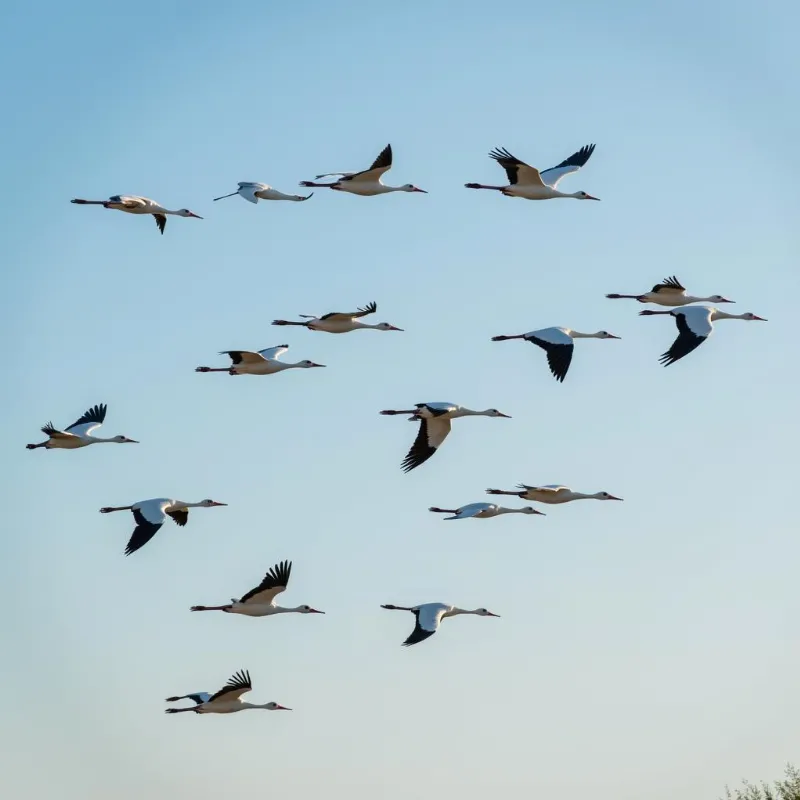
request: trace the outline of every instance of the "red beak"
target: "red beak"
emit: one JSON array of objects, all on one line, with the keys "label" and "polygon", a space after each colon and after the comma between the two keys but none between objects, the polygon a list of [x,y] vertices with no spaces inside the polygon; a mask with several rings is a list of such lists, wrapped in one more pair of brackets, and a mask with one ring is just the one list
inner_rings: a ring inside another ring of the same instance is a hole
[{"label": "red beak", "polygon": [[276,710],[292,710],[291,708],[285,707],[281,705],[277,704],[276,705]]},{"label": "red beak", "polygon": [[312,608],[309,612],[309,613],[322,614],[326,614],[324,613],[326,612],[315,609]]},{"label": "red beak", "polygon": [[215,506],[227,506],[228,504],[220,502],[214,501],[212,505]]},{"label": "red beak", "polygon": [[596,201],[600,201],[600,198],[595,197],[587,194],[585,198],[584,199],[594,200]]},{"label": "red beak", "polygon": [[398,331],[403,331],[404,329],[389,325],[389,330]]},{"label": "red beak", "polygon": [[612,500],[623,501],[623,498],[620,498],[609,494],[608,499]]},{"label": "red beak", "polygon": [[424,193],[429,193],[425,190],[423,190],[419,188],[415,187],[414,190],[415,192]]},{"label": "red beak", "polygon": [[504,418],[512,418],[510,417],[512,416],[501,413],[498,413],[498,416]]},{"label": "red beak", "polygon": [[324,365],[312,362],[311,365],[313,367],[324,367],[327,365]]},{"label": "red beak", "polygon": [[496,617],[500,618],[500,615],[490,612],[488,612],[487,616]]},{"label": "red beak", "polygon": [[760,317],[756,315],[753,315],[753,319],[759,321],[769,321],[764,318]]},{"label": "red beak", "polygon": [[192,212],[188,215],[193,218],[203,219],[204,218],[200,216]]}]

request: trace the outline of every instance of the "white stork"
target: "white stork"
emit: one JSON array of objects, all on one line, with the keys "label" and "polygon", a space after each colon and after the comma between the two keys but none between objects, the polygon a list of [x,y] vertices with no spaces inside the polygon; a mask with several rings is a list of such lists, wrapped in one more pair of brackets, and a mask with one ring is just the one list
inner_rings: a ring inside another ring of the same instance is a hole
[{"label": "white stork", "polygon": [[565,378],[571,362],[574,348],[574,339],[582,338],[609,339],[618,339],[622,338],[605,331],[599,331],[595,333],[581,333],[564,327],[552,327],[517,335],[500,335],[492,337],[492,341],[501,341],[513,339],[523,339],[540,347],[546,352],[549,367],[552,374],[558,381],[563,382]]},{"label": "white stork", "polygon": [[583,200],[600,200],[584,191],[564,193],[557,190],[558,183],[567,175],[576,172],[585,165],[594,151],[595,144],[585,146],[557,165],[542,172],[515,157],[504,148],[497,148],[489,153],[490,157],[497,161],[506,172],[509,182],[507,186],[484,185],[477,183],[465,183],[466,188],[496,190],[509,197],[518,197],[531,200],[542,200],[558,198],[571,198]]},{"label": "white stork", "polygon": [[736,302],[719,295],[713,295],[706,297],[687,295],[685,287],[679,281],[676,276],[672,276],[653,286],[650,291],[639,295],[632,295],[612,293],[605,296],[609,299],[634,299],[641,303],[652,303],[664,306],[678,307],[698,302],[708,302],[716,304]]},{"label": "white stork", "polygon": [[120,511],[132,511],[136,526],[126,546],[125,555],[129,555],[141,548],[155,535],[162,526],[168,515],[177,525],[184,527],[188,521],[188,509],[226,506],[227,504],[208,499],[193,503],[165,498],[156,498],[137,502],[129,506],[119,507],[102,507],[99,512],[105,514]]},{"label": "white stork", "polygon": [[389,610],[397,610],[410,611],[415,615],[416,623],[414,630],[403,643],[403,646],[409,646],[421,642],[436,633],[442,620],[446,618],[461,615],[473,615],[489,617],[499,617],[499,615],[491,612],[484,608],[479,608],[472,610],[467,610],[442,603],[427,603],[412,607],[402,607],[390,604],[382,604],[381,608]]},{"label": "white stork", "polygon": [[430,458],[442,444],[450,432],[452,419],[469,416],[479,416],[511,418],[496,409],[489,409],[481,411],[472,410],[451,403],[436,402],[416,404],[413,410],[384,410],[379,413],[386,415],[397,415],[410,414],[409,421],[420,423],[418,434],[402,464],[403,471],[408,472],[419,466]]},{"label": "white stork", "polygon": [[27,444],[26,449],[31,450],[39,448],[52,449],[75,449],[98,443],[138,443],[137,441],[122,435],[113,436],[109,438],[99,437],[91,434],[102,426],[107,412],[107,404],[98,404],[86,411],[82,416],[63,431],[55,428],[50,421],[40,429],[49,437],[46,441],[35,444]]},{"label": "white stork", "polygon": [[232,599],[230,604],[215,606],[192,606],[190,611],[211,611],[215,610],[254,617],[268,616],[285,613],[318,614],[326,613],[306,605],[302,605],[294,607],[282,607],[275,603],[276,597],[285,590],[288,584],[292,567],[292,563],[288,561],[283,561],[272,567],[258,586],[250,590],[239,599]]},{"label": "white stork", "polygon": [[142,215],[147,214],[153,216],[162,235],[163,235],[167,220],[167,215],[195,218],[201,219],[203,218],[188,209],[170,210],[162,206],[154,200],[142,196],[116,195],[106,200],[98,200],[72,199],[71,203],[85,205],[100,205],[107,209],[118,210],[133,214]]},{"label": "white stork", "polygon": [[374,301],[361,308],[354,312],[330,312],[318,317],[310,315],[300,315],[304,321],[273,320],[272,324],[278,326],[302,326],[314,331],[318,331],[336,334],[345,333],[361,329],[370,329],[384,331],[400,331],[404,330],[385,322],[374,324],[362,323],[360,319],[377,311],[377,305]]},{"label": "white stork", "polygon": [[750,321],[767,321],[766,319],[749,312],[741,314],[730,314],[708,306],[688,306],[683,308],[666,311],[645,310],[638,313],[643,316],[660,315],[672,315],[675,319],[679,334],[669,349],[659,357],[659,361],[664,366],[668,366],[687,355],[701,345],[711,334],[713,330],[713,322],[718,320],[735,319]]},{"label": "white stork", "polygon": [[624,499],[603,491],[589,494],[574,491],[563,485],[550,485],[534,486],[519,484],[517,491],[508,491],[496,489],[486,489],[487,493],[493,495],[507,495],[516,496],[522,499],[550,504],[561,504],[576,500],[587,499],[620,501]]},{"label": "white stork", "polygon": [[325,187],[361,196],[372,196],[396,192],[409,192],[428,193],[412,184],[407,184],[400,186],[388,186],[382,183],[381,178],[392,167],[392,149],[389,143],[375,160],[369,169],[357,172],[339,172],[317,175],[316,179],[335,176],[341,176],[339,180],[329,183],[320,183],[309,181],[301,181],[300,185],[306,187]]},{"label": "white stork", "polygon": [[298,195],[286,194],[274,189],[271,185],[255,182],[239,182],[237,191],[229,194],[214,198],[213,201],[216,201],[238,195],[244,199],[252,203],[257,204],[259,199],[264,200],[289,201],[301,202],[306,200],[313,196],[313,192],[307,195]]},{"label": "white stork", "polygon": [[193,701],[196,705],[184,708],[169,708],[164,711],[169,714],[192,712],[200,714],[213,713],[222,714],[233,713],[248,709],[258,709],[274,711],[283,710],[293,710],[274,702],[263,704],[254,704],[240,701],[241,696],[252,689],[252,685],[249,671],[241,670],[233,675],[227,682],[224,687],[215,693],[200,692],[166,698],[166,702],[176,702],[183,699],[188,699]]},{"label": "white stork", "polygon": [[491,503],[473,503],[454,509],[445,509],[438,507],[430,507],[428,511],[436,513],[453,515],[443,518],[446,520],[454,520],[471,518],[480,519],[485,519],[507,514],[545,515],[543,513],[536,510],[529,506],[518,508],[511,508],[499,506]]},{"label": "white stork", "polygon": [[291,369],[322,367],[327,366],[307,360],[294,363],[280,361],[280,356],[288,351],[288,345],[284,344],[274,347],[268,348],[258,351],[244,351],[240,350],[220,351],[220,355],[228,355],[232,363],[230,367],[214,368],[206,366],[199,366],[194,370],[199,373],[224,372],[230,375],[271,375]]}]

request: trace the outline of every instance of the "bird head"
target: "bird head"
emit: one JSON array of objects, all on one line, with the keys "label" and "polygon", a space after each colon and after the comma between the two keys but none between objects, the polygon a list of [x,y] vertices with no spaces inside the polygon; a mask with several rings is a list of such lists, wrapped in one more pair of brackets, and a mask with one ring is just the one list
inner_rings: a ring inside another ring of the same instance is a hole
[{"label": "bird head", "polygon": [[735,301],[726,298],[720,295],[713,295],[708,298],[708,302],[717,304],[724,303],[735,303]]},{"label": "bird head", "polygon": [[402,331],[404,330],[394,326],[387,322],[381,322],[376,326],[378,330],[387,331]]},{"label": "bird head", "polygon": [[595,498],[601,500],[613,500],[622,501],[623,499],[610,494],[610,493],[603,491],[596,493]]},{"label": "bird head", "polygon": [[324,614],[325,612],[315,609],[307,605],[303,605],[298,608],[298,613],[309,614]]},{"label": "bird head", "polygon": [[223,506],[227,506],[227,503],[218,502],[211,499],[203,499],[199,505],[202,507],[210,507]]},{"label": "bird head", "polygon": [[606,331],[600,331],[594,336],[601,339],[621,339],[621,337],[612,334]]},{"label": "bird head", "polygon": [[491,612],[485,608],[479,608],[474,612],[476,615],[492,617],[497,617],[501,616]]},{"label": "bird head", "polygon": [[304,360],[299,362],[297,366],[303,368],[325,367],[326,365],[319,364],[308,360]]},{"label": "bird head", "polygon": [[503,413],[496,409],[487,409],[483,414],[490,417],[511,418],[510,416]]},{"label": "bird head", "polygon": [[402,191],[410,192],[427,193],[426,191],[419,188],[411,184],[406,184],[401,187]]},{"label": "bird head", "polygon": [[177,214],[184,217],[189,217],[193,218],[204,219],[202,217],[196,214],[188,209],[180,209]]},{"label": "bird head", "polygon": [[520,512],[526,514],[532,514],[545,515],[544,513],[537,510],[530,506],[520,508]]},{"label": "bird head", "polygon": [[113,438],[113,442],[122,443],[140,443],[136,440],[134,440],[123,435],[118,435]]},{"label": "bird head", "polygon": [[599,201],[600,199],[589,194],[584,191],[579,191],[573,194],[576,199],[587,200],[592,200]]}]

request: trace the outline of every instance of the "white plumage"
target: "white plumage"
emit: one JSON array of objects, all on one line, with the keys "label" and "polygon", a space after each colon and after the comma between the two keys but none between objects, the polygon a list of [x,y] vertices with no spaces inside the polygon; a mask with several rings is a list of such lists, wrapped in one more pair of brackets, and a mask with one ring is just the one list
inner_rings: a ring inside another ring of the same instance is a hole
[{"label": "white plumage", "polygon": [[199,366],[194,370],[199,373],[218,372],[225,372],[231,375],[269,375],[292,369],[302,369],[326,366],[307,360],[294,363],[280,361],[280,357],[288,350],[288,345],[285,344],[257,351],[245,351],[241,350],[221,351],[220,355],[228,355],[232,362],[231,367],[213,368],[206,366]]},{"label": "white plumage", "polygon": [[253,704],[241,701],[241,696],[250,691],[252,687],[249,671],[241,670],[233,675],[227,682],[224,687],[212,695],[206,692],[201,692],[179,696],[168,697],[165,702],[176,702],[182,699],[191,699],[196,705],[185,708],[169,708],[164,711],[169,714],[191,712],[202,714],[212,713],[221,714],[233,713],[248,709],[257,709],[274,711],[281,710],[293,710],[274,702],[262,704]]},{"label": "white plumage", "polygon": [[237,191],[229,194],[214,198],[212,199],[215,201],[238,195],[249,202],[257,204],[259,200],[289,201],[300,202],[304,201],[313,196],[313,192],[308,195],[298,195],[286,194],[275,189],[267,184],[255,182],[239,182]]},{"label": "white plumage", "polygon": [[518,508],[509,508],[496,505],[497,504],[478,502],[480,503],[473,503],[454,509],[445,509],[438,507],[430,507],[429,511],[436,513],[452,514],[444,520],[452,520],[472,518],[481,519],[491,518],[501,515],[509,514],[544,515],[538,511],[529,506]]},{"label": "white plumage", "polygon": [[70,201],[75,204],[86,205],[100,205],[107,209],[118,210],[132,214],[141,215],[145,214],[153,216],[162,235],[167,221],[167,215],[179,216],[202,219],[203,218],[188,209],[170,210],[164,207],[152,199],[141,196],[125,195],[115,195],[106,200],[95,201],[76,198]]},{"label": "white plumage", "polygon": [[560,504],[581,499],[614,500],[620,501],[623,499],[602,491],[590,494],[576,492],[563,485],[552,485],[532,486],[520,483],[517,490],[508,491],[496,489],[487,489],[486,493],[494,495],[507,495],[516,496],[522,499],[550,504]]},{"label": "white plumage", "polygon": [[46,441],[35,444],[27,444],[26,449],[31,450],[39,448],[52,449],[75,449],[98,443],[138,443],[137,441],[122,435],[118,435],[108,438],[99,437],[93,434],[103,425],[108,407],[104,404],[98,404],[86,411],[82,416],[63,431],[54,427],[50,421],[40,429],[49,437]]},{"label": "white plumage", "polygon": [[677,307],[697,302],[724,303],[732,303],[736,302],[719,295],[713,295],[706,297],[687,295],[685,287],[679,281],[676,276],[672,276],[653,286],[651,290],[640,295],[632,295],[611,293],[605,296],[609,299],[634,299],[641,303],[652,303],[664,306]]},{"label": "white plumage", "polygon": [[463,609],[443,603],[427,603],[412,607],[402,607],[390,604],[385,604],[380,607],[389,610],[402,610],[411,612],[415,615],[416,623],[414,630],[403,643],[404,646],[409,646],[427,639],[437,631],[442,620],[448,617],[459,615],[472,615],[492,617],[500,617],[484,608],[469,610]]}]

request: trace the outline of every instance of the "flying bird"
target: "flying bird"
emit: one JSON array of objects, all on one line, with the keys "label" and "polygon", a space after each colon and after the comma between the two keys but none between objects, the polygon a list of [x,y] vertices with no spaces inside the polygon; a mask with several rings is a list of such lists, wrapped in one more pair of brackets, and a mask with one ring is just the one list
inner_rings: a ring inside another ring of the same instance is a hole
[{"label": "flying bird", "polygon": [[280,357],[288,350],[288,345],[285,344],[269,348],[258,351],[245,351],[239,350],[221,351],[219,355],[228,355],[232,363],[230,367],[214,368],[206,366],[199,366],[194,370],[199,373],[218,372],[225,372],[231,375],[269,375],[285,371],[290,369],[322,367],[327,366],[307,360],[300,361],[295,363],[279,361]]},{"label": "flying bird", "polygon": [[146,197],[127,195],[115,195],[106,200],[98,200],[72,199],[71,203],[85,205],[100,205],[107,209],[118,210],[133,214],[148,214],[154,217],[160,232],[164,233],[168,215],[202,219],[203,218],[188,209],[170,210],[165,208],[155,201]]},{"label": "flying bird", "polygon": [[551,504],[561,504],[576,500],[586,499],[607,500],[614,500],[621,501],[622,499],[604,491],[588,494],[574,491],[563,485],[553,485],[533,486],[518,484],[518,491],[508,491],[496,489],[486,489],[487,494],[496,495],[511,495],[526,500]]},{"label": "flying bird", "polygon": [[122,435],[105,438],[91,435],[101,427],[105,419],[107,408],[106,404],[98,404],[88,410],[78,419],[63,431],[55,428],[50,421],[40,430],[49,437],[46,441],[35,444],[27,444],[26,449],[31,450],[39,448],[52,449],[75,449],[98,443],[138,443],[137,441]]},{"label": "flying bird", "polygon": [[252,689],[252,685],[249,671],[241,670],[233,675],[227,682],[224,687],[215,693],[200,692],[166,698],[166,702],[175,702],[185,699],[192,700],[196,705],[183,708],[169,708],[164,711],[169,714],[192,712],[200,714],[213,713],[224,714],[237,712],[248,709],[258,709],[274,711],[279,710],[293,710],[274,702],[263,704],[254,704],[240,701],[241,696]]},{"label": "flying bird", "polygon": [[306,605],[302,605],[294,607],[282,607],[275,603],[276,596],[285,590],[288,584],[292,567],[292,563],[288,561],[283,561],[274,566],[268,571],[260,584],[243,595],[240,600],[232,599],[230,604],[215,606],[192,606],[190,611],[210,611],[215,610],[254,617],[270,616],[283,613],[320,614],[326,613]]},{"label": "flying bird", "polygon": [[650,291],[639,295],[618,294],[614,293],[605,295],[609,299],[634,299],[641,303],[652,303],[664,306],[678,307],[698,302],[723,303],[732,303],[736,302],[719,295],[713,295],[706,297],[687,295],[685,288],[676,277],[672,276],[653,286]]},{"label": "flying bird", "polygon": [[204,508],[228,505],[208,498],[196,503],[191,503],[165,498],[156,498],[137,502],[130,506],[118,507],[102,507],[99,512],[104,514],[120,511],[132,511],[136,526],[126,546],[125,555],[129,555],[136,551],[149,542],[162,526],[168,516],[179,526],[184,527],[188,520],[188,508]]},{"label": "flying bird", "polygon": [[411,415],[408,420],[420,423],[418,434],[402,464],[403,471],[408,472],[424,463],[438,450],[450,432],[452,419],[469,416],[480,416],[510,418],[496,409],[480,411],[471,410],[451,403],[434,402],[416,404],[413,410],[384,410],[379,413],[386,415]]},{"label": "flying bird", "polygon": [[363,323],[359,319],[377,312],[377,305],[374,301],[354,312],[330,312],[319,317],[308,315],[299,315],[304,321],[274,320],[272,324],[278,326],[303,326],[310,330],[337,334],[349,332],[360,329],[371,329],[383,331],[400,331],[404,330],[385,322],[374,324]]},{"label": "flying bird", "polygon": [[735,319],[750,321],[768,321],[763,318],[749,312],[741,314],[730,314],[708,306],[688,306],[683,308],[666,311],[645,310],[638,313],[643,316],[660,315],[672,315],[675,319],[679,334],[669,349],[659,357],[659,361],[664,366],[668,366],[687,355],[701,345],[711,334],[713,330],[713,322],[718,320]]},{"label": "flying bird", "polygon": [[618,339],[622,338],[605,331],[601,331],[594,333],[581,333],[564,327],[551,327],[518,335],[501,335],[492,337],[492,341],[501,341],[513,339],[523,339],[536,345],[545,350],[551,374],[561,383],[565,378],[571,362],[574,348],[574,338]]},{"label": "flying bird", "polygon": [[372,196],[395,192],[411,192],[428,193],[412,184],[407,184],[400,186],[388,186],[382,183],[381,178],[392,167],[392,149],[389,143],[375,160],[369,169],[357,172],[338,172],[316,175],[317,180],[326,177],[341,176],[338,180],[331,183],[320,183],[309,181],[301,181],[300,185],[306,187],[325,187],[361,196]]},{"label": "flying bird", "polygon": [[415,615],[416,623],[414,630],[403,643],[403,646],[409,646],[421,642],[436,633],[442,620],[448,617],[465,614],[492,617],[500,617],[484,608],[468,610],[442,603],[427,603],[413,607],[404,607],[388,604],[381,605],[382,609],[410,611]]},{"label": "flying bird", "polygon": [[239,182],[237,191],[229,194],[214,198],[212,199],[216,201],[237,195],[252,203],[257,204],[259,200],[277,200],[301,202],[306,200],[313,196],[313,192],[307,195],[298,195],[286,194],[274,189],[271,185],[255,182]]},{"label": "flying bird", "polygon": [[471,518],[480,519],[490,518],[506,514],[511,514],[544,515],[543,512],[536,511],[532,507],[528,506],[520,508],[509,508],[490,503],[473,503],[454,509],[445,509],[437,507],[430,507],[429,511],[436,513],[453,515],[443,518],[446,520],[454,520]]},{"label": "flying bird", "polygon": [[571,198],[583,200],[600,200],[584,191],[564,193],[557,190],[558,183],[567,175],[576,172],[587,163],[595,148],[594,144],[585,146],[557,165],[541,172],[537,169],[520,160],[503,148],[494,149],[489,154],[506,172],[509,184],[505,186],[486,185],[477,183],[465,183],[466,188],[496,190],[509,197],[518,197],[531,200],[542,200],[558,198]]}]

